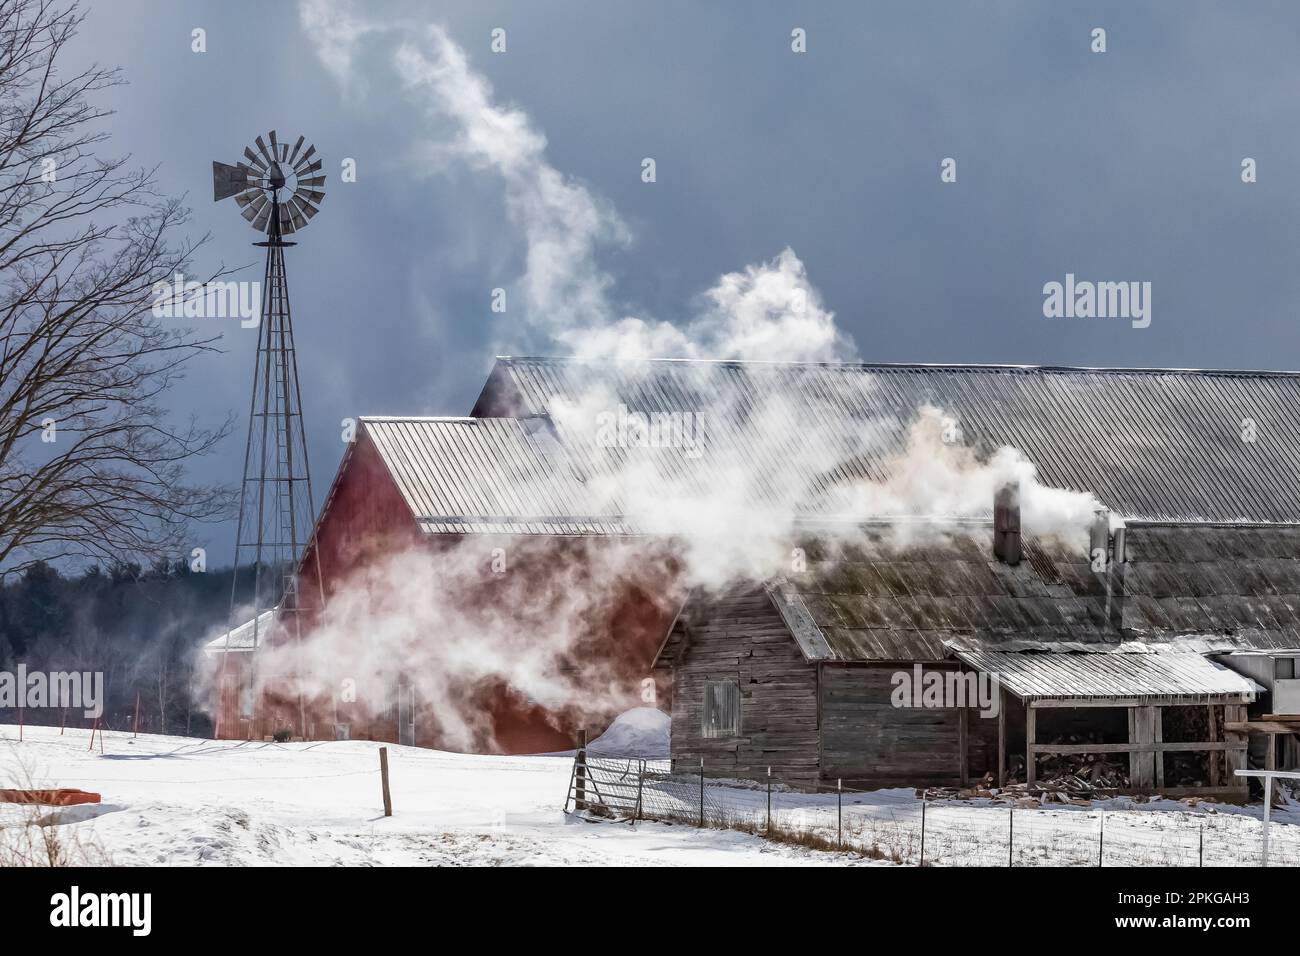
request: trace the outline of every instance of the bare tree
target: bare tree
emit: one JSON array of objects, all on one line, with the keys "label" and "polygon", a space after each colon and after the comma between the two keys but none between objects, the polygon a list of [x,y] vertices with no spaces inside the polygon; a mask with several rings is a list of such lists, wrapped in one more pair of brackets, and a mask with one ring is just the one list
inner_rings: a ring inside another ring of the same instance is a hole
[{"label": "bare tree", "polygon": [[217,517],[229,507],[227,493],[215,486],[186,484],[186,465],[226,434],[230,421],[215,430],[169,424],[162,402],[189,359],[213,348],[217,337],[196,338],[191,330],[170,326],[154,316],[155,285],[185,270],[198,243],[171,238],[187,220],[187,209],[156,192],[153,170],[129,167],[129,157],[102,158],[96,152],[106,138],[101,122],[110,112],[93,105],[98,94],[122,82],[118,71],[94,66],[65,74],[56,65],[85,16],[77,8],[40,0],[0,1],[0,569],[13,572],[39,558],[78,556],[99,560],[172,551],[180,545],[189,522]]}]

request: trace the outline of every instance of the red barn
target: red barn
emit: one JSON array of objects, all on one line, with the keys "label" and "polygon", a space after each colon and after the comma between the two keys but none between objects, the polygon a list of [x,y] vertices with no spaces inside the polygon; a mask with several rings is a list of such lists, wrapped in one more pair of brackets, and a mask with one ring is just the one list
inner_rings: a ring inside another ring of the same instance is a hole
[{"label": "red barn", "polygon": [[[348,736],[474,751],[533,752],[568,748],[578,727],[591,728],[649,696],[674,710],[674,758],[695,759],[692,732],[714,758],[724,749],[739,767],[769,765],[798,729],[808,753],[788,754],[802,773],[829,772],[820,757],[828,669],[905,668],[924,660],[958,668],[995,656],[1009,674],[1045,667],[1053,655],[1105,655],[1159,649],[1217,657],[1236,671],[1249,666],[1284,699],[1300,699],[1299,551],[1293,533],[1300,523],[1294,480],[1300,468],[1299,374],[1267,372],[659,361],[587,363],[574,360],[500,358],[468,418],[363,418],[342,459],[301,566],[299,594],[324,593],[326,609],[272,681],[261,670],[285,641],[272,627],[264,647],[254,649],[251,626],[218,638],[208,649],[225,659],[218,707],[220,736],[243,739],[285,731],[313,738]],[[741,597],[759,625],[706,596],[686,612],[678,546],[605,483],[640,451],[623,444],[623,419],[633,415],[691,441],[654,447],[636,464],[666,487],[721,488],[744,477],[743,494],[796,512],[782,521],[806,531],[845,521],[845,493],[884,478],[924,406],[942,409],[955,440],[974,458],[1012,446],[1037,466],[1037,480],[1051,488],[1090,492],[1126,528],[1102,533],[1105,570],[1043,559],[1042,549],[1028,548],[1026,566],[1008,571],[989,555],[893,554],[868,573],[851,560],[768,585],[768,594],[795,595],[808,612],[792,620],[790,599],[771,608],[746,591]],[[793,660],[795,691],[774,677],[774,700],[805,708],[755,727],[764,678],[753,662],[772,653],[769,637]],[[867,715],[845,736],[855,760],[892,733]],[[713,692],[733,686],[726,734],[700,717]],[[1089,697],[1086,676],[1105,658],[1072,656],[1067,698]],[[889,756],[910,775],[927,744],[908,730]],[[619,441],[591,437],[591,417],[613,413],[619,422]],[[1147,709],[1185,697],[1178,681],[1141,701]],[[656,660],[679,675],[671,690],[652,677]],[[708,421],[703,435],[683,429],[682,415]],[[294,652],[327,672],[293,671]],[[1244,743],[1213,741],[1239,761]],[[813,634],[825,636],[811,651],[796,642]],[[958,774],[958,759],[945,757],[944,773]],[[966,754],[953,737],[943,754]]]},{"label": "red barn", "polygon": [[[569,468],[558,466],[559,444],[547,419],[362,417],[342,459],[300,567],[300,594],[324,593],[326,616],[342,592],[393,555],[426,552],[436,568],[439,554],[456,554],[473,568],[471,579],[455,575],[463,614],[492,608],[505,576],[493,574],[493,558],[508,562],[510,589],[540,590],[561,563],[569,576],[591,576],[612,549],[636,555],[636,573],[602,585],[617,592],[583,620],[557,669],[598,671],[604,687],[597,707],[571,703],[546,706],[491,675],[474,684],[444,691],[458,696],[457,708],[485,716],[470,739],[450,740],[420,693],[421,680],[405,677],[357,696],[316,691],[301,705],[296,691],[254,679],[252,621],[211,642],[208,651],[221,660],[217,736],[236,739],[267,736],[283,729],[310,739],[341,736],[441,747],[512,753],[544,752],[570,748],[579,727],[598,731],[622,710],[653,700],[646,686],[656,653],[681,607],[670,551],[656,541],[631,534],[617,522],[584,515],[582,482]],[[271,625],[269,611],[259,623],[263,645],[290,640]],[[337,678],[323,683],[342,686],[349,667],[346,651],[336,655]],[[320,635],[311,632],[303,640],[309,650]]]}]

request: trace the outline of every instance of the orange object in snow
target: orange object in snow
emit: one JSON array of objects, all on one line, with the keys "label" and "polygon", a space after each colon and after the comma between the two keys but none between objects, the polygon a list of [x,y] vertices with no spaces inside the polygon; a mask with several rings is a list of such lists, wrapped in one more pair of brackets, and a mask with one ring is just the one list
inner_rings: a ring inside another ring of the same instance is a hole
[{"label": "orange object in snow", "polygon": [[65,806],[101,802],[101,794],[68,788],[56,789],[32,790],[0,789],[0,802]]}]

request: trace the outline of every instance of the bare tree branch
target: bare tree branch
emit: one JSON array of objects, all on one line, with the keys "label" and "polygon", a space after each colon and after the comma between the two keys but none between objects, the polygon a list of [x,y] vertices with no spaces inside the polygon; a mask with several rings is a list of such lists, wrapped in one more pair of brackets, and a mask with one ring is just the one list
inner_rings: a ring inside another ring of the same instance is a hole
[{"label": "bare tree branch", "polygon": [[169,425],[164,399],[192,357],[215,349],[216,337],[196,338],[191,330],[164,325],[153,314],[155,285],[185,271],[200,241],[171,240],[187,222],[188,212],[179,202],[158,195],[152,170],[130,168],[128,157],[102,158],[96,152],[106,138],[99,124],[110,112],[93,105],[95,95],[122,82],[117,71],[94,66],[66,76],[56,67],[59,55],[81,25],[83,13],[47,0],[0,1],[0,574],[15,571],[39,559],[78,557],[109,561],[173,551],[181,546],[190,523],[226,515],[230,499],[227,489],[186,483],[186,464],[208,451],[229,431],[230,420],[217,430]]}]

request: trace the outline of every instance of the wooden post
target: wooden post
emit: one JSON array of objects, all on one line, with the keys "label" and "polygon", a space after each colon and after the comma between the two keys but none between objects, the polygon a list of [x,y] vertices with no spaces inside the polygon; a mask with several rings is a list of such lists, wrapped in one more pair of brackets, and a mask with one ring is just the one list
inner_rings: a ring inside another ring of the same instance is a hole
[{"label": "wooden post", "polygon": [[958,748],[959,752],[958,767],[960,785],[964,787],[969,784],[968,757],[969,729],[968,724],[969,716],[969,708],[963,707],[958,710]]},{"label": "wooden post", "polygon": [[578,740],[578,747],[575,759],[575,778],[574,782],[575,812],[581,812],[586,809],[585,803],[586,762],[587,729],[579,729]]},{"label": "wooden post", "polygon": [[920,840],[920,851],[918,867],[924,867],[925,834],[926,830],[926,795],[927,791],[923,790],[922,799],[921,829]]},{"label": "wooden post", "polygon": [[[1220,762],[1222,758],[1218,752],[1211,751],[1207,755],[1209,785],[1213,788],[1220,787]],[[1209,704],[1207,708],[1208,741],[1213,743],[1221,740],[1218,724],[1218,705]]]},{"label": "wooden post", "polygon": [[18,711],[19,743],[23,741],[24,717],[23,708],[19,706]]},{"label": "wooden post", "polygon": [[[1129,707],[1129,743],[1147,747],[1155,743],[1155,707],[1148,705]],[[1131,784],[1134,789],[1141,790],[1151,789],[1156,785],[1155,762],[1155,752],[1150,749],[1136,749],[1129,754]]]},{"label": "wooden post", "polygon": [[388,753],[386,747],[380,747],[379,752],[380,767],[382,786],[382,790],[384,809],[384,816],[388,817],[392,816],[392,808],[389,782]]},{"label": "wooden post", "polygon": [[1099,857],[1098,866],[1101,867],[1104,865],[1104,811],[1101,811],[1099,819]]},{"label": "wooden post", "polygon": [[88,752],[93,751],[95,739],[95,734],[98,727],[98,718],[95,718],[92,724],[92,732],[89,743]]},{"label": "wooden post", "polygon": [[[1277,735],[1269,733],[1264,735],[1265,749],[1265,769],[1271,771],[1277,769],[1276,763]],[[1274,778],[1265,778],[1265,787],[1270,791],[1269,798],[1271,803],[1272,789],[1274,785]],[[1280,798],[1281,795],[1280,785],[1277,793]]]},{"label": "wooden post", "polygon": [[1036,781],[1036,755],[1035,751],[1036,737],[1036,711],[1031,700],[1026,700],[1026,784],[1032,786]]},{"label": "wooden post", "polygon": [[837,778],[837,845],[842,848],[842,778]]},{"label": "wooden post", "polygon": [[138,689],[137,692],[135,702],[135,709],[133,721],[133,737],[138,737],[140,709],[140,693]]},{"label": "wooden post", "polygon": [[705,790],[704,767],[704,758],[701,756],[699,766],[699,780],[700,784],[699,789],[700,796],[699,815],[699,827],[703,829],[705,821]]},{"label": "wooden post", "polygon": [[1014,809],[1009,807],[1008,855],[1008,868],[1013,867],[1014,863]]},{"label": "wooden post", "polygon": [[[1225,742],[1233,748],[1225,750],[1225,775],[1234,787],[1239,787],[1244,797],[1248,790],[1248,782],[1246,778],[1238,775],[1238,771],[1247,769],[1247,755],[1246,751],[1247,739],[1246,734],[1232,733],[1225,731],[1223,735]],[[1223,717],[1225,725],[1229,723],[1244,723],[1247,719],[1247,708],[1243,704],[1224,705]]]},{"label": "wooden post", "polygon": [[771,767],[767,766],[767,803],[766,830],[770,833],[772,816],[771,809],[772,788],[771,779]]},{"label": "wooden post", "polygon": [[[1163,708],[1154,706],[1150,708],[1151,718],[1151,733],[1154,743],[1158,745],[1163,742]],[[1158,747],[1152,755],[1152,760],[1154,764],[1154,780],[1156,788],[1163,788],[1165,784],[1164,773],[1164,752]]]},{"label": "wooden post", "polygon": [[1005,691],[1000,689],[999,711],[998,718],[998,776],[997,781],[999,789],[1006,787],[1006,762],[1007,750],[1006,727],[1006,716],[1007,696]]},{"label": "wooden post", "polygon": [[63,736],[66,723],[66,708],[61,708],[60,714],[61,714],[60,732],[60,736]]}]

